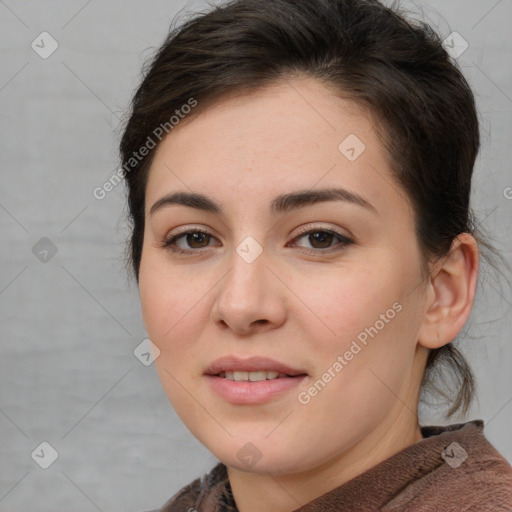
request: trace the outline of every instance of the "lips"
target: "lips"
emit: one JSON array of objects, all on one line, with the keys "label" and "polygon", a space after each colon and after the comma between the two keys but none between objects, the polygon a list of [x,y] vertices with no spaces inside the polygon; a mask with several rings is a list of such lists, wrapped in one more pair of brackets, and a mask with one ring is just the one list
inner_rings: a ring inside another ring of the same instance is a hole
[{"label": "lips", "polygon": [[235,405],[262,405],[280,399],[285,399],[294,390],[303,383],[308,376],[307,372],[300,368],[291,367],[275,360],[264,357],[254,356],[247,358],[238,357],[231,355],[216,360],[208,366],[205,372],[206,381],[214,393],[226,402]]},{"label": "lips", "polygon": [[241,372],[267,372],[267,376],[269,375],[275,378],[273,372],[277,372],[278,378],[287,377],[291,377],[307,375],[305,370],[298,368],[294,368],[269,358],[256,356],[248,358],[241,358],[231,355],[217,359],[206,368],[205,375],[214,376],[226,377],[226,371],[229,377],[232,373],[244,374]]}]

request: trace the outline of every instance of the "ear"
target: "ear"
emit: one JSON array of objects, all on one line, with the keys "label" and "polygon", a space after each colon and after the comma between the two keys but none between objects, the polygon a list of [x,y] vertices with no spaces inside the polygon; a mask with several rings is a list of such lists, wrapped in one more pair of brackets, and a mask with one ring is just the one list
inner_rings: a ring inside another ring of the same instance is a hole
[{"label": "ear", "polygon": [[462,328],[470,314],[474,299],[477,282],[479,265],[478,246],[474,237],[467,233],[461,233],[453,241],[449,253],[441,260],[435,264],[427,288],[427,299],[425,305],[425,317],[418,336],[418,343],[425,347],[433,349],[441,347],[454,339]]}]

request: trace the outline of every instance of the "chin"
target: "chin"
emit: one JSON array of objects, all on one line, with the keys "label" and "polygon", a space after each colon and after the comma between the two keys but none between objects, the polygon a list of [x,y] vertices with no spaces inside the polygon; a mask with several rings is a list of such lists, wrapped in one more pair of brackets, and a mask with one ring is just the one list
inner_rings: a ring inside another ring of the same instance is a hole
[{"label": "chin", "polygon": [[[243,441],[239,436],[220,443],[210,439],[206,442],[198,437],[199,440],[217,459],[230,468],[245,472],[266,475],[271,474],[275,476],[292,474],[310,469],[318,465],[318,461],[310,461],[310,467],[306,467],[306,463],[299,450],[293,447],[281,444],[277,445],[262,437],[260,442],[256,437],[251,441],[246,441],[245,435]],[[293,458],[289,454],[294,454]]]},{"label": "chin", "polygon": [[289,454],[274,454],[269,458],[262,455],[260,459],[256,453],[253,462],[247,460],[242,462],[238,457],[238,453],[231,453],[223,457],[217,457],[221,462],[230,468],[240,471],[249,473],[266,475],[270,474],[276,476],[294,473],[301,470],[297,468],[297,464],[289,460]]}]

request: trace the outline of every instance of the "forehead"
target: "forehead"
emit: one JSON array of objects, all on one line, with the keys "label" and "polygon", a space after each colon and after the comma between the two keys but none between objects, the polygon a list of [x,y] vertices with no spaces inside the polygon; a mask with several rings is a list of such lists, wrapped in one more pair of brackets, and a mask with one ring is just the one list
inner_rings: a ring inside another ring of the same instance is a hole
[{"label": "forehead", "polygon": [[[260,151],[266,147],[272,154],[292,157],[294,153],[300,153],[304,144],[309,143],[303,149],[318,149],[325,150],[331,144],[331,149],[338,150],[337,143],[333,149],[332,144],[351,133],[367,139],[368,144],[374,143],[372,129],[375,122],[370,112],[352,101],[341,97],[321,82],[311,78],[296,78],[279,81],[268,86],[249,92],[234,91],[203,108],[200,101],[190,115],[182,120],[172,131],[167,146],[183,146],[190,150],[190,144],[198,145],[197,137],[203,136],[198,148],[214,146],[216,150],[243,150],[245,155],[253,153],[255,148]],[[288,144],[301,143],[294,152],[286,155],[286,151],[292,149]]]},{"label": "forehead", "polygon": [[[387,155],[374,129],[375,121],[369,112],[353,102],[335,95],[333,90],[315,79],[304,78],[278,82],[270,86],[248,93],[234,93],[202,110],[199,102],[198,113],[180,122],[158,147],[150,170],[146,195],[147,203],[153,203],[163,194],[176,189],[195,191],[214,196],[222,203],[240,199],[241,190],[245,201],[259,201],[287,190],[329,186],[341,186],[369,194],[377,201],[386,202],[392,192],[402,195],[392,181]],[[388,184],[387,188],[382,186],[384,181]]]}]

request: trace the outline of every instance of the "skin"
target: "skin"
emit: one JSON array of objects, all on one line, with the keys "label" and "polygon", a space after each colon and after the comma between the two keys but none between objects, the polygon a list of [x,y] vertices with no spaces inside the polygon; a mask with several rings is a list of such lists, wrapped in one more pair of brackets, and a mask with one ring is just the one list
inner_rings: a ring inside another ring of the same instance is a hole
[{"label": "skin", "polygon": [[[406,194],[392,179],[388,158],[374,129],[375,121],[366,110],[334,95],[324,84],[312,78],[295,77],[254,92],[227,96],[193,117],[185,118],[159,145],[150,170],[146,194],[146,222],[139,280],[143,319],[150,338],[161,352],[155,363],[163,388],[177,413],[193,435],[227,466],[234,496],[240,512],[268,510],[288,512],[338,486],[422,438],[417,419],[418,394],[428,352],[453,340],[470,314],[478,270],[478,250],[474,238],[464,233],[455,239],[449,256],[429,266],[432,275],[422,280],[421,251],[415,235],[413,211]],[[213,392],[203,374],[210,362],[226,354],[267,356],[309,373],[303,385],[262,405],[232,405]],[[270,214],[269,205],[275,196],[293,191],[341,187],[358,194],[374,206],[375,212],[356,204],[340,201],[319,202],[279,215]],[[360,333],[374,324],[396,302],[403,307],[307,404],[300,403],[297,393],[308,390],[350,346]],[[180,191],[203,193],[221,205],[223,213],[216,214],[181,205],[167,205],[150,214],[151,205],[167,194]],[[184,236],[176,243],[189,253],[180,254],[162,246],[165,239],[185,228],[208,232],[211,236],[198,242]],[[349,161],[337,147],[350,134],[355,134],[367,147],[355,161]],[[264,250],[251,264],[237,254],[236,247],[250,235]],[[297,231],[301,227],[320,232],[328,228],[354,241],[343,246],[336,237],[319,242]],[[236,455],[250,441],[262,457],[251,468]],[[339,248],[326,253],[324,247]]]}]

